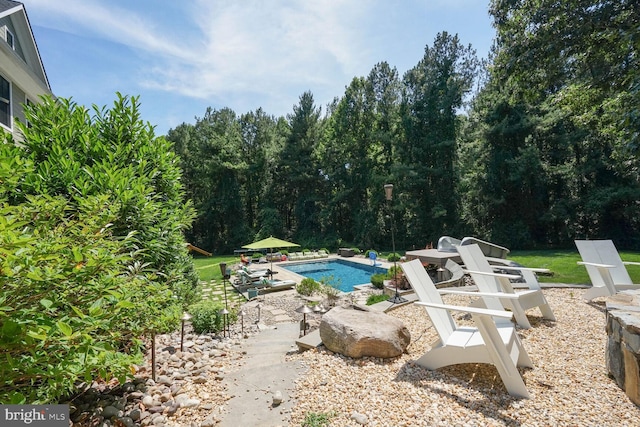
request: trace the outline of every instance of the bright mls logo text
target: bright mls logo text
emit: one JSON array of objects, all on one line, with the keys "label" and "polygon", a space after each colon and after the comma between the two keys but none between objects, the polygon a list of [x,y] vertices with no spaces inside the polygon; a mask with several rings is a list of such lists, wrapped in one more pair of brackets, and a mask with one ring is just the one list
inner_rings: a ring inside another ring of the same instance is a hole
[{"label": "bright mls logo text", "polygon": [[[68,406],[64,405],[54,405],[56,410],[51,412],[46,405],[8,405],[4,408],[4,421],[9,422],[5,425],[31,425],[29,424],[52,426],[52,422],[63,422],[68,419]],[[61,412],[59,406],[65,406]]]}]

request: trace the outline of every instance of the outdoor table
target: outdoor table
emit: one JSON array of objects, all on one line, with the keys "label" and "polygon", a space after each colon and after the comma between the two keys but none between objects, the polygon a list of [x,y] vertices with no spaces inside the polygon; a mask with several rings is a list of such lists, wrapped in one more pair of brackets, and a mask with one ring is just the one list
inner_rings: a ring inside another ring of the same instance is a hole
[{"label": "outdoor table", "polygon": [[450,259],[459,264],[461,264],[462,260],[457,252],[449,252],[439,251],[436,249],[423,249],[421,250],[407,251],[405,255],[408,261],[415,259],[420,259],[423,263],[436,265],[441,268],[444,268],[446,261]]}]

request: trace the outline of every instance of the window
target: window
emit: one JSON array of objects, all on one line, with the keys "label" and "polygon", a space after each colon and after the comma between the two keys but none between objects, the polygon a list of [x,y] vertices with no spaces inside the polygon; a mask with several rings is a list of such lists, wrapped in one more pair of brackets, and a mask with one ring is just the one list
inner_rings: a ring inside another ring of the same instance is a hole
[{"label": "window", "polygon": [[12,33],[7,29],[6,30],[6,39],[7,43],[11,46],[11,48],[15,50],[14,41],[14,37]]},{"label": "window", "polygon": [[10,85],[9,81],[0,76],[0,124],[1,124],[11,129],[11,108],[10,101],[11,97],[10,92]]}]

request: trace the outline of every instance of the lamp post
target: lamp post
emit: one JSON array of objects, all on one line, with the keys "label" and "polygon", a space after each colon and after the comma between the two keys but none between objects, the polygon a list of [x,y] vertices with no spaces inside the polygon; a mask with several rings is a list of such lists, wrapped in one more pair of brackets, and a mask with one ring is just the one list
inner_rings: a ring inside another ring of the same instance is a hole
[{"label": "lamp post", "polygon": [[183,352],[184,333],[185,329],[185,322],[189,321],[192,317],[191,315],[186,312],[185,311],[183,315],[181,318],[181,325],[182,323],[181,330],[181,331],[180,351]]},{"label": "lamp post", "polygon": [[223,262],[220,263],[220,268],[223,279],[224,300],[225,302],[225,309],[228,310],[227,296],[226,287],[226,281],[229,277],[227,274],[227,264]]},{"label": "lamp post", "polygon": [[390,206],[392,200],[393,190],[393,184],[384,184],[385,197],[387,202],[387,207],[390,213],[391,231],[392,242],[392,246],[394,261],[394,272],[393,274],[395,286],[395,295],[387,300],[393,304],[402,303],[407,301],[405,298],[401,297],[398,291],[397,275],[396,254],[395,250],[394,227],[394,220],[393,211]]}]

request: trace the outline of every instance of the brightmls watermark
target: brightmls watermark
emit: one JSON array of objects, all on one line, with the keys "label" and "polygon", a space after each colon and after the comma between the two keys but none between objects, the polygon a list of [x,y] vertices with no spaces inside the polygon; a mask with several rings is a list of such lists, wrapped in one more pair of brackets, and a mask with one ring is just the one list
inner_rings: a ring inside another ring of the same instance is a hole
[{"label": "brightmls watermark", "polygon": [[0,427],[32,426],[41,427],[69,427],[69,405],[0,405]]}]

